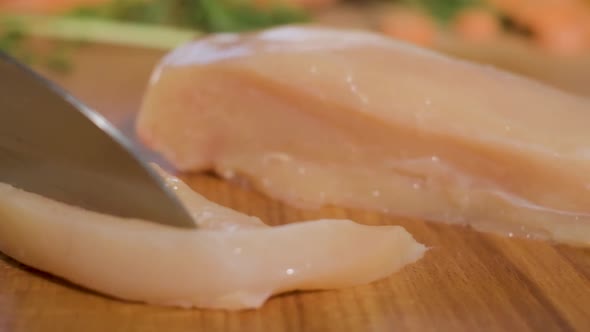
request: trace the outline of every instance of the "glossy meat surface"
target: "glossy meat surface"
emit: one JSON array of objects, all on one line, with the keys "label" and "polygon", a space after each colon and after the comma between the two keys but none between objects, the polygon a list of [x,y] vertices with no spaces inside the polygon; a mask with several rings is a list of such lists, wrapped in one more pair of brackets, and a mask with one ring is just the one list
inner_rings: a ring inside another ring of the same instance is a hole
[{"label": "glossy meat surface", "polygon": [[225,178],[246,177],[261,191],[293,205],[308,207],[330,204],[375,210],[397,215],[471,225],[478,229],[511,236],[519,235],[584,245],[590,243],[590,102],[527,79],[487,67],[453,59],[369,33],[313,27],[282,27],[246,35],[225,34],[215,35],[182,46],[170,53],[155,70],[139,117],[138,132],[143,141],[183,171],[215,170]]},{"label": "glossy meat surface", "polygon": [[365,226],[346,220],[320,220],[269,228],[258,219],[215,204],[198,195],[177,179],[167,176],[169,186],[175,189],[194,217],[199,226],[197,230],[178,229],[139,220],[124,219],[79,209],[0,183],[0,251],[22,263],[63,278],[82,286],[121,299],[173,306],[238,310],[260,307],[271,295],[293,290],[332,289],[364,284],[387,277],[404,266],[420,259],[427,248],[416,242],[404,228],[393,226]]}]

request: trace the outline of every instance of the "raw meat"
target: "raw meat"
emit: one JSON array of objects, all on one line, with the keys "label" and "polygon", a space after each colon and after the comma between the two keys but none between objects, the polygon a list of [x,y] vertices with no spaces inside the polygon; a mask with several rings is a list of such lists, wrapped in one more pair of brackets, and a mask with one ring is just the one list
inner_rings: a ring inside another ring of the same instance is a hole
[{"label": "raw meat", "polygon": [[296,290],[340,288],[368,283],[388,276],[405,265],[416,261],[422,257],[426,249],[401,227],[391,226],[365,226],[346,220],[323,220],[293,224],[270,228],[257,219],[215,204],[193,192],[176,178],[167,177],[169,186],[175,189],[194,217],[199,226],[197,230],[178,229],[140,220],[124,219],[88,211],[64,204],[0,183],[0,251],[23,263],[64,278],[82,286],[122,299],[172,306],[229,309],[243,309],[260,307],[272,294]]},{"label": "raw meat", "polygon": [[292,25],[244,35],[219,34],[183,45],[166,56],[154,72],[138,121],[138,132],[143,141],[183,171],[199,171],[211,169],[228,178],[236,175],[247,178],[260,190],[287,203],[303,207],[313,207],[328,204],[375,210],[402,216],[469,225],[484,231],[554,240],[579,245],[590,245],[590,101],[499,70],[454,59],[371,33]]}]

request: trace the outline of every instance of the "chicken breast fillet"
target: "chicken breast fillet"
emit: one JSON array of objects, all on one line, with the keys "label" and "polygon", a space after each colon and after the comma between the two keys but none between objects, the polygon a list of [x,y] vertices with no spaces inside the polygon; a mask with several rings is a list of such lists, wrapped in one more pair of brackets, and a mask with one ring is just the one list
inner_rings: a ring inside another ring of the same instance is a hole
[{"label": "chicken breast fillet", "polygon": [[510,236],[521,235],[580,245],[590,245],[590,101],[554,89],[531,80],[487,67],[457,60],[371,33],[315,27],[291,26],[244,34],[217,34],[183,45],[166,56],[155,70],[140,113],[137,130],[143,141],[183,171],[214,170],[226,178],[247,177],[260,191],[295,206],[314,207],[329,204],[374,210],[397,215],[466,225]]}]

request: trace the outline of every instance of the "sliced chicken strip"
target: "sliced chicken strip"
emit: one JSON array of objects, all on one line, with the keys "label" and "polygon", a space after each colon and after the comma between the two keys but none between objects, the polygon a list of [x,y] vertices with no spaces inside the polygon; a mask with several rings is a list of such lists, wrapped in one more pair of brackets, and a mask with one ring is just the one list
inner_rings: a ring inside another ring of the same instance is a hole
[{"label": "sliced chicken strip", "polygon": [[168,185],[174,189],[193,215],[199,228],[195,230],[178,229],[140,220],[124,219],[85,210],[17,189],[6,184],[0,184],[0,250],[20,262],[90,289],[121,299],[173,306],[238,310],[259,307],[272,295],[293,290],[332,289],[364,284],[389,276],[407,264],[418,261],[427,249],[415,241],[407,231],[397,226],[365,226],[346,220],[322,220],[271,227],[266,226],[258,219],[215,204],[194,192],[177,178],[166,176]]}]

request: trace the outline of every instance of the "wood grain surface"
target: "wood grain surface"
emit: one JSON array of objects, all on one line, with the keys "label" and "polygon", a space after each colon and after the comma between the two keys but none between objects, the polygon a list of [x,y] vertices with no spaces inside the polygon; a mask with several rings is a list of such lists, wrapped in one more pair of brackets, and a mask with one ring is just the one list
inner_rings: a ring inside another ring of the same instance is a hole
[{"label": "wood grain surface", "polygon": [[[522,239],[509,239],[475,232],[465,228],[391,217],[378,214],[332,207],[314,211],[299,210],[286,206],[250,190],[226,183],[212,176],[184,174],[183,178],[195,189],[212,200],[260,218],[274,225],[322,217],[349,218],[361,223],[376,225],[395,224],[404,226],[421,242],[431,247],[424,259],[383,280],[367,285],[335,291],[322,291],[286,294],[272,298],[259,310],[236,312],[174,309],[122,302],[86,291],[61,280],[24,266],[0,254],[0,331],[112,331],[420,331],[590,331],[590,249],[575,248]],[[162,54],[130,49],[90,46],[80,50],[76,56],[76,70],[69,76],[48,75],[129,133],[151,68]]]}]

